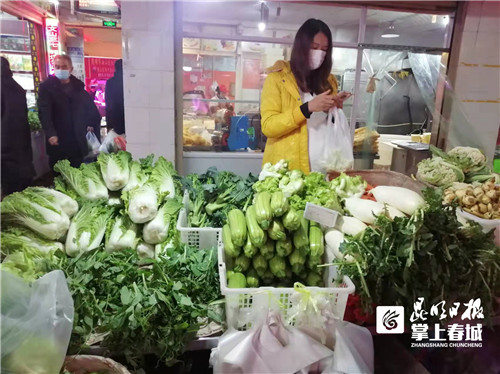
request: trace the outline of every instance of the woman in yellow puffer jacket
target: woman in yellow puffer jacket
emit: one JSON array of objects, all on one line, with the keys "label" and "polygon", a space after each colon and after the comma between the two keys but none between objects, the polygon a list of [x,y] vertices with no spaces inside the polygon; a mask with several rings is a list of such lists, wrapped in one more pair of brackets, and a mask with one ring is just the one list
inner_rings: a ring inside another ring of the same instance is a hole
[{"label": "woman in yellow puffer jacket", "polygon": [[337,95],[338,85],[334,76],[330,74],[332,66],[332,38],[330,29],[324,22],[314,19],[309,19],[298,29],[294,42],[290,62],[282,61],[276,62],[274,66],[268,69],[268,74],[262,90],[261,101],[262,133],[268,138],[264,154],[264,163],[270,162],[275,163],[283,159],[288,160],[290,169],[299,169],[308,174],[311,170],[310,149],[308,130],[312,115],[316,122],[319,115],[325,116],[322,112],[327,112],[334,106],[341,108],[343,101],[350,97],[350,93],[342,92]]}]

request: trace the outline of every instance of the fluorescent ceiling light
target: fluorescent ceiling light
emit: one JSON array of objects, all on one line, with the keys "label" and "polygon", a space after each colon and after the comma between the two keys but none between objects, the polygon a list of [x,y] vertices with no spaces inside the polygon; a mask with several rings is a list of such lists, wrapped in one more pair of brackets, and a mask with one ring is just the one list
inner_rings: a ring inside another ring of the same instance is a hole
[{"label": "fluorescent ceiling light", "polygon": [[391,23],[384,31],[381,36],[383,38],[397,38],[400,36],[396,31],[393,23]]},{"label": "fluorescent ceiling light", "polygon": [[188,66],[183,66],[183,71],[188,72],[192,71],[192,67]]},{"label": "fluorescent ceiling light", "polygon": [[258,28],[260,32],[263,32],[266,28],[269,18],[269,9],[265,2],[261,2],[260,17],[260,21],[258,24]]}]

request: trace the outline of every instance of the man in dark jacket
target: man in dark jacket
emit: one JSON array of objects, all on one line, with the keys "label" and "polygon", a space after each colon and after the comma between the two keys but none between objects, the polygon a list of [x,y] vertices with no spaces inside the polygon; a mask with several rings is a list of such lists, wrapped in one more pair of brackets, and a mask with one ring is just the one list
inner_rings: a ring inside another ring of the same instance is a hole
[{"label": "man in dark jacket", "polygon": [[21,191],[32,183],[34,175],[33,160],[31,144],[31,133],[28,121],[28,110],[25,90],[15,81],[7,59],[1,56],[1,181],[2,195],[6,195],[17,191]]},{"label": "man in dark jacket", "polygon": [[108,129],[113,129],[116,133],[121,135],[125,133],[124,99],[123,76],[122,60],[120,59],[115,62],[115,71],[114,76],[107,81],[105,93],[106,109],[106,120]]},{"label": "man in dark jacket", "polygon": [[56,57],[54,61],[55,72],[53,76],[49,76],[40,86],[38,103],[40,120],[47,139],[47,151],[51,168],[61,159],[68,159],[73,167],[77,167],[82,163],[83,159],[89,152],[86,137],[87,131],[93,131],[97,138],[100,139],[100,123],[101,117],[96,106],[88,93],[84,90],[84,83],[79,80],[71,74],[73,68],[70,56],[62,55]]}]

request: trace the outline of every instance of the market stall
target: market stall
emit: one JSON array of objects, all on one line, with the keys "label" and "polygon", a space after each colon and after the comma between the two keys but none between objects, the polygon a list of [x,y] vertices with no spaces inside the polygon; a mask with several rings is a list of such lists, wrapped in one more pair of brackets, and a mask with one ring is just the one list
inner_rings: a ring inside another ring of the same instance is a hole
[{"label": "market stall", "polygon": [[[304,174],[298,170],[289,170],[286,161],[265,165],[259,176],[240,177],[233,173],[210,168],[203,173],[179,177],[172,164],[161,157],[133,160],[128,152],[101,153],[97,162],[74,168],[62,160],[54,168],[60,175],[55,182],[55,189],[33,187],[6,197],[2,203],[2,284],[11,284],[9,293],[2,293],[2,306],[16,287],[37,286],[26,296],[36,318],[54,318],[61,330],[55,337],[41,328],[10,335],[10,349],[2,354],[2,364],[12,369],[25,364],[34,351],[25,343],[40,338],[56,347],[45,352],[51,364],[62,365],[66,352],[111,355],[135,370],[145,364],[144,356],[154,354],[161,362],[173,362],[187,349],[216,349],[212,363],[217,373],[237,364],[245,372],[279,369],[272,357],[262,356],[251,364],[247,361],[271,341],[253,341],[259,333],[290,341],[280,354],[284,358],[295,356],[286,366],[294,372],[314,364],[324,372],[349,368],[347,372],[373,372],[373,345],[360,346],[357,339],[371,337],[369,330],[342,321],[372,327],[376,306],[401,305],[409,316],[420,296],[432,304],[438,301],[464,303],[480,297],[483,319],[492,322],[498,310],[500,251],[493,238],[498,219],[500,190],[479,151],[458,149],[445,153],[435,150],[441,157],[421,163],[419,177],[423,183],[397,173],[372,171],[330,174],[328,179],[321,173]],[[22,332],[35,322],[2,308],[2,326],[22,326]],[[440,162],[451,170],[435,180],[425,166],[427,162]],[[56,303],[66,318],[45,314],[51,307],[41,307],[41,303]],[[54,299],[39,299],[39,292],[48,292],[52,286],[59,290]],[[449,174],[443,189],[424,186],[441,182]],[[310,347],[299,356],[294,344]],[[463,182],[464,171],[472,185],[452,183]],[[205,337],[226,331],[216,340]],[[467,216],[467,212],[481,216],[482,220]],[[13,298],[10,308],[21,307]],[[444,326],[455,322],[444,318]]]}]

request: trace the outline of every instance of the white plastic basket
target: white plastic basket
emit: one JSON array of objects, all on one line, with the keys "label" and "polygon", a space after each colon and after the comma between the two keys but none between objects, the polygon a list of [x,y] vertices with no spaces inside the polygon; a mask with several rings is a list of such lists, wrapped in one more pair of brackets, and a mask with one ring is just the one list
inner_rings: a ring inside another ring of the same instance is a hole
[{"label": "white plastic basket", "polygon": [[189,205],[189,195],[187,191],[185,191],[183,199],[184,208],[179,213],[176,229],[180,232],[180,238],[181,242],[200,249],[207,249],[217,247],[222,229],[218,228],[205,228],[189,227],[188,223]]},{"label": "white plastic basket", "polygon": [[[293,294],[298,292],[292,288],[261,287],[257,288],[228,288],[227,283],[225,257],[223,242],[219,240],[218,250],[219,272],[221,293],[225,296],[226,302],[226,316],[228,327],[233,327],[239,330],[246,330],[250,328],[252,324],[260,322],[260,319],[265,318],[261,311],[270,309],[278,310],[282,316],[284,321],[288,321],[288,312],[293,305],[294,301]],[[333,282],[337,275],[335,267],[331,266],[326,268],[324,276],[324,281],[327,287],[305,287],[312,292],[320,292],[326,294],[333,304],[333,309],[337,318],[343,319],[347,303],[348,295],[355,291],[355,286],[348,276],[344,276],[342,284],[334,284]],[[293,325],[294,321],[289,321]]]}]

